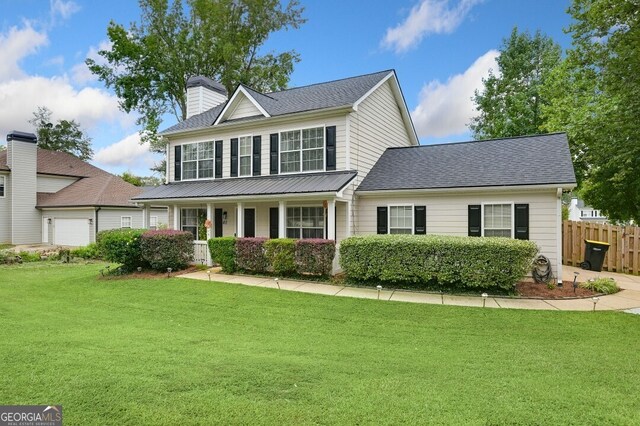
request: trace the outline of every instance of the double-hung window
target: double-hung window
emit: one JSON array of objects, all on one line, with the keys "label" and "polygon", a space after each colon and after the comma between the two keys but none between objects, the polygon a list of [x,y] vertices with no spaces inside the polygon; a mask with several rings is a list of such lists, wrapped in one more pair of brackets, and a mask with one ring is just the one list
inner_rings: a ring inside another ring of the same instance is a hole
[{"label": "double-hung window", "polygon": [[121,216],[121,228],[132,228],[132,217],[130,216]]},{"label": "double-hung window", "polygon": [[413,219],[413,206],[409,205],[404,206],[389,206],[389,234],[412,234],[414,226]]},{"label": "double-hung window", "polygon": [[513,208],[512,204],[484,204],[483,228],[485,237],[512,237],[512,230],[513,226],[512,217],[512,212]]},{"label": "double-hung window", "polygon": [[0,198],[4,198],[5,196],[5,176],[0,176]]},{"label": "double-hung window", "polygon": [[324,207],[287,207],[287,211],[286,224],[287,228],[286,233],[288,238],[324,238],[325,223],[324,220]]},{"label": "double-hung window", "polygon": [[320,171],[324,170],[325,146],[324,127],[306,129],[280,132],[280,172],[285,173],[315,171]]},{"label": "double-hung window", "polygon": [[182,180],[212,178],[214,171],[214,145],[213,141],[187,144],[182,146]]},{"label": "double-hung window", "polygon": [[180,222],[182,231],[192,232],[195,240],[205,240],[207,239],[205,223],[207,217],[207,213],[206,209],[196,208],[182,208],[181,213]]},{"label": "double-hung window", "polygon": [[158,227],[158,216],[150,216],[149,225],[149,229],[154,230],[156,230]]},{"label": "double-hung window", "polygon": [[252,172],[252,136],[239,137],[239,176],[251,176]]}]

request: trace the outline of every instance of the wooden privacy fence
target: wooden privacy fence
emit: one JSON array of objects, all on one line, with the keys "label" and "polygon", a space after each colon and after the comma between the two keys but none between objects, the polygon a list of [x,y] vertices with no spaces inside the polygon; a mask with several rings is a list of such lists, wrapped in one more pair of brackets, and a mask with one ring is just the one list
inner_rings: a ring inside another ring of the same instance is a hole
[{"label": "wooden privacy fence", "polygon": [[618,226],[591,222],[563,221],[563,264],[579,267],[584,258],[585,240],[595,240],[609,243],[610,247],[604,259],[603,270],[611,272],[619,272],[640,275],[640,227],[632,226]]}]

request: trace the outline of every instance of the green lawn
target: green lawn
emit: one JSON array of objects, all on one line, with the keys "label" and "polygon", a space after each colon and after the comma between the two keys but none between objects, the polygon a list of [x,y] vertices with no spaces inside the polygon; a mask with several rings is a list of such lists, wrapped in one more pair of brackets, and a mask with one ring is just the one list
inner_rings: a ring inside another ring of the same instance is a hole
[{"label": "green lawn", "polygon": [[184,279],[134,280],[99,280],[100,265],[58,265],[42,263],[0,268],[0,404],[63,404],[65,424],[427,424],[640,424],[640,316],[612,312],[580,313],[486,309],[401,303],[331,297]]}]

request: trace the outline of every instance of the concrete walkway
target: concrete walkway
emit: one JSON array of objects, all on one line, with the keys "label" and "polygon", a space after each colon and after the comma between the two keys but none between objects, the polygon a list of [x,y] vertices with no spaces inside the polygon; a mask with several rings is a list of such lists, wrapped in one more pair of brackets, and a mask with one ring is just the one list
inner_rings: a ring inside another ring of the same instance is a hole
[{"label": "concrete walkway", "polygon": [[[309,293],[346,297],[364,298],[417,303],[437,304],[479,307],[500,308],[544,310],[589,311],[594,310],[594,302],[591,298],[583,299],[551,299],[545,300],[502,297],[487,297],[485,301],[481,296],[462,296],[433,293],[383,289],[379,292],[375,289],[340,286],[304,281],[279,279],[242,275],[229,275],[218,272],[214,267],[210,275],[211,281],[221,282]],[[572,281],[574,277],[574,272],[579,272],[578,281],[583,281],[596,277],[613,277],[623,290],[616,294],[599,297],[596,306],[596,310],[640,310],[640,276],[636,276],[604,272],[598,273],[565,266],[563,273],[563,279]],[[206,271],[202,271],[180,275],[181,278],[204,280],[209,280],[209,276]]]}]

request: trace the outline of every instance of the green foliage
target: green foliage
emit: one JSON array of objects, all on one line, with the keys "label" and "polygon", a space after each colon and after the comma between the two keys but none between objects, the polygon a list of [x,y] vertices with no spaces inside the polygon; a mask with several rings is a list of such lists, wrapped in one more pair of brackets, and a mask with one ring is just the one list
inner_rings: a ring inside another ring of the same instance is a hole
[{"label": "green foliage", "polygon": [[96,243],[92,243],[84,247],[79,247],[71,250],[70,253],[71,257],[86,259],[100,259],[101,257],[98,247]]},{"label": "green foliage", "polygon": [[52,112],[47,107],[38,107],[37,111],[33,113],[34,118],[29,121],[35,128],[38,139],[38,147],[41,148],[55,151],[66,152],[86,161],[91,159],[93,155],[93,151],[91,147],[91,139],[83,131],[75,120],[60,120],[54,125],[51,121]]},{"label": "green foliage", "polygon": [[563,221],[568,220],[569,220],[569,214],[570,214],[568,206],[563,204],[562,207],[562,213],[561,211],[562,219]]},{"label": "green foliage", "polygon": [[41,258],[40,254],[36,252],[25,251],[21,251],[17,254],[21,260],[21,262],[27,263],[32,262],[37,262],[41,260]]},{"label": "green foliage", "polygon": [[108,261],[121,264],[124,270],[129,271],[133,270],[138,267],[143,267],[147,266],[147,262],[143,258],[140,244],[141,236],[147,231],[144,229],[116,229],[102,231],[97,234],[97,246],[104,259]]},{"label": "green foliage", "polygon": [[144,183],[142,178],[134,175],[133,173],[127,172],[123,172],[120,176],[123,180],[135,186],[139,187],[144,186]]},{"label": "green foliage", "polygon": [[164,113],[173,113],[180,122],[186,118],[186,83],[190,76],[203,75],[221,82],[230,94],[238,84],[243,83],[259,91],[279,90],[286,87],[295,62],[299,62],[299,55],[293,50],[280,53],[264,53],[263,47],[272,33],[291,28],[297,28],[306,21],[302,18],[303,9],[296,0],[283,4],[278,0],[224,0],[220,1],[202,0],[140,0],[141,23],[132,23],[128,29],[112,21],[106,32],[112,46],[110,50],[100,50],[99,54],[106,63],[87,58],[87,66],[107,87],[112,88],[121,101],[121,108],[127,112],[137,111],[141,115],[138,121],[144,128],[142,139],[150,142],[155,151],[163,151],[164,144],[156,132]]},{"label": "green foliage", "polygon": [[640,221],[640,133],[637,128],[640,106],[640,18],[637,2],[613,0],[574,0],[568,11],[574,19],[568,30],[572,37],[572,46],[562,67],[555,72],[552,80],[546,89],[551,94],[553,101],[544,110],[548,131],[565,130],[569,137],[575,166],[581,187],[581,194],[586,203],[603,212],[610,220],[623,222],[630,220]]},{"label": "green foliage", "polygon": [[140,241],[140,247],[143,259],[150,265],[152,269],[159,271],[164,271],[171,267],[174,271],[186,268],[194,256],[193,235],[189,232],[170,230],[151,230],[142,234]]},{"label": "green foliage", "polygon": [[580,283],[580,287],[588,289],[598,293],[611,294],[618,292],[620,290],[616,282],[613,278],[597,278]]},{"label": "green foliage", "polygon": [[208,240],[208,244],[212,260],[217,264],[221,266],[223,272],[232,273],[236,271],[236,237],[220,237]]},{"label": "green foliage", "polygon": [[296,271],[295,255],[296,251],[296,239],[283,238],[281,239],[271,239],[265,242],[265,255],[275,274],[281,276],[288,276],[293,275]]},{"label": "green foliage", "polygon": [[238,238],[235,245],[236,251],[236,265],[238,269],[243,270],[251,271],[259,273],[263,273],[267,272],[268,263],[265,254],[264,244],[267,238]]},{"label": "green foliage", "polygon": [[475,91],[474,100],[479,115],[473,118],[470,127],[476,139],[509,137],[540,133],[543,122],[541,107],[549,101],[541,92],[541,88],[545,83],[550,73],[561,61],[561,48],[551,38],[538,32],[533,36],[527,32],[519,33],[517,28],[514,28],[509,38],[504,40],[500,50],[500,56],[496,59],[498,66],[497,72],[490,71],[489,77],[483,80],[484,87],[482,91]]},{"label": "green foliage", "polygon": [[298,239],[295,244],[295,257],[296,269],[298,273],[303,274],[321,275],[326,276],[331,274],[333,262],[335,255],[335,241],[323,239]]},{"label": "green foliage", "polygon": [[530,270],[532,261],[538,250],[534,242],[501,238],[430,236],[394,235],[373,235],[348,238],[342,241],[340,247],[340,263],[348,279],[363,282],[383,282],[417,287],[436,286],[449,289],[454,288],[479,289],[499,288],[511,291],[517,282]]}]

